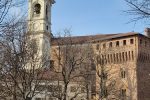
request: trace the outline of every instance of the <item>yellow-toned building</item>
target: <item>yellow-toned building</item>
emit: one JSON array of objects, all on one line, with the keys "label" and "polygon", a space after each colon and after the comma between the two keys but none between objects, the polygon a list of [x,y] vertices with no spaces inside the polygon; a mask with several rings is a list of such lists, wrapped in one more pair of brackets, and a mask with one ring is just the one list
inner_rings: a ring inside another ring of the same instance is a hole
[{"label": "yellow-toned building", "polygon": [[[40,68],[40,65],[44,63],[45,60],[50,60],[50,65],[44,67],[47,69],[49,68],[49,71],[44,74],[43,83],[40,84],[49,86],[45,91],[35,97],[36,100],[46,99],[53,100],[66,97],[67,100],[85,100],[89,99],[100,100],[100,98],[104,100],[150,100],[150,87],[149,83],[150,65],[149,66],[150,58],[150,35],[149,30],[150,29],[146,28],[146,36],[136,32],[123,33],[117,34],[107,34],[87,36],[68,37],[54,38],[51,32],[51,7],[55,2],[55,0],[29,0],[28,25],[28,30],[27,34],[29,38],[35,40],[38,45],[38,60],[37,65],[39,65],[36,69]],[[26,67],[30,70],[30,65]],[[51,90],[56,90],[56,92]]]},{"label": "yellow-toned building", "polygon": [[[92,52],[91,58],[95,61],[94,62],[96,69],[94,70],[91,69],[92,77],[91,81],[92,80],[90,96],[91,99],[98,99],[100,95],[100,82],[103,82],[103,86],[105,86],[105,90],[104,88],[103,90],[107,96],[103,95],[103,98],[106,98],[110,100],[113,98],[120,100],[120,99],[131,100],[147,100],[150,98],[148,94],[149,94],[149,76],[150,70],[149,65],[150,57],[149,59],[150,54],[149,53],[150,45],[149,32],[148,34],[149,29],[147,27],[146,30],[146,36],[136,32],[123,33],[117,34],[108,34],[88,36],[71,37],[57,38],[52,38],[51,41],[51,46],[50,51],[51,59],[53,62],[53,66],[57,68],[59,67],[56,67],[58,63],[56,59],[52,56],[54,52],[53,51],[54,48],[57,48],[58,52],[57,53],[59,52],[58,48],[65,48],[69,45],[67,44],[77,47],[77,46],[82,48],[83,47],[87,49],[82,52],[82,49],[80,54],[86,56],[82,53]],[[107,75],[103,78],[104,80],[105,81],[101,81],[101,68],[103,68],[103,73]],[[80,67],[85,67],[82,63]],[[90,61],[91,64],[90,69],[92,66],[92,61]],[[61,51],[62,54],[65,51]],[[85,62],[89,64],[89,61]],[[86,58],[89,60],[88,56]]]}]

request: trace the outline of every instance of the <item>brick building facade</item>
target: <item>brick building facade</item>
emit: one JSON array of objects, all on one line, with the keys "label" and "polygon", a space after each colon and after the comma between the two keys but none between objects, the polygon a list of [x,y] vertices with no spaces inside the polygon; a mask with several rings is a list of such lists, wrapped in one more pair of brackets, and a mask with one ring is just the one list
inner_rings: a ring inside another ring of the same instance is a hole
[{"label": "brick building facade", "polygon": [[[90,98],[93,99],[98,99],[100,96],[100,87],[99,83],[101,79],[98,75],[98,71],[100,72],[103,65],[104,74],[105,72],[107,75],[107,80],[106,78],[104,83],[104,81],[102,81],[106,87],[107,88],[102,90],[106,92],[107,96],[102,97],[109,99],[113,98],[125,100],[149,100],[150,96],[149,95],[148,96],[150,87],[149,84],[149,76],[150,70],[149,65],[150,55],[149,51],[150,47],[150,41],[148,32],[146,36],[136,32],[128,32],[130,33],[110,34],[99,35],[87,36],[72,37],[56,38],[52,38],[51,41],[50,56],[51,54],[51,61],[53,61],[53,65],[51,66],[56,67],[58,63],[55,58],[54,60],[52,49],[55,48],[62,47],[66,47],[70,41],[71,39],[71,45],[74,46],[81,45],[78,47],[86,47],[86,50],[84,50],[84,53],[87,52],[87,46],[92,46],[92,50],[93,54],[92,59],[94,60],[95,68],[97,69],[93,70],[91,69],[92,76],[91,81],[92,79],[92,82],[90,90]],[[110,86],[112,81],[115,82],[114,86],[110,91]],[[61,72],[62,67],[59,71],[57,67],[56,69],[60,72]],[[92,65],[88,66],[92,68]],[[81,65],[80,67],[85,67]],[[112,96],[115,95],[116,97]],[[63,53],[63,51],[60,52]],[[92,61],[89,62],[92,63]]]}]

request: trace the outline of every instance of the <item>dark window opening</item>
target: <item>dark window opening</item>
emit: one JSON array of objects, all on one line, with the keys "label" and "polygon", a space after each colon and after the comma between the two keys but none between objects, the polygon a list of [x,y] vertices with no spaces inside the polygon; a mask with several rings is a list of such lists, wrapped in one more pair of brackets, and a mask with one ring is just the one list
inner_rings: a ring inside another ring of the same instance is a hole
[{"label": "dark window opening", "polygon": [[124,61],[124,52],[122,52],[122,61]]},{"label": "dark window opening", "polygon": [[46,19],[48,19],[48,6],[46,6]]},{"label": "dark window opening", "polygon": [[147,41],[145,41],[145,47],[147,47]]},{"label": "dark window opening", "polygon": [[40,4],[36,4],[34,10],[34,11],[36,14],[40,14],[41,6]]},{"label": "dark window opening", "polygon": [[119,46],[119,41],[117,41],[116,44],[116,46]]},{"label": "dark window opening", "polygon": [[113,61],[115,64],[115,54],[113,54],[113,57],[114,61]]},{"label": "dark window opening", "polygon": [[130,60],[130,50],[129,53],[129,57],[128,55],[129,58],[129,62]]},{"label": "dark window opening", "polygon": [[103,78],[106,82],[107,79],[107,73],[104,73]]},{"label": "dark window opening", "polygon": [[130,44],[133,44],[134,43],[132,38],[131,40],[130,38]]},{"label": "dark window opening", "polygon": [[123,40],[123,45],[126,45],[126,40]]},{"label": "dark window opening", "polygon": [[112,42],[110,42],[109,45],[109,47],[112,47]]},{"label": "dark window opening", "polygon": [[46,16],[48,13],[48,7],[46,5]]},{"label": "dark window opening", "polygon": [[110,63],[112,63],[113,62],[112,55],[111,53],[110,55]]},{"label": "dark window opening", "polygon": [[118,53],[116,53],[116,61],[118,64]]},{"label": "dark window opening", "polygon": [[142,44],[142,39],[140,39],[140,44]]},{"label": "dark window opening", "polygon": [[96,67],[94,61],[92,59],[91,64],[91,70],[96,70]]},{"label": "dark window opening", "polygon": [[104,97],[106,98],[108,96],[107,89],[105,89],[104,92]]},{"label": "dark window opening", "polygon": [[75,71],[75,67],[74,69],[75,66],[73,65],[74,61],[71,59],[69,62],[69,67],[70,71]]},{"label": "dark window opening", "polygon": [[99,44],[97,44],[96,47],[97,50],[99,50]]},{"label": "dark window opening", "polygon": [[128,61],[127,52],[125,52],[125,56],[127,62]]},{"label": "dark window opening", "polygon": [[124,71],[121,72],[121,77],[124,78],[126,77],[126,72]]},{"label": "dark window opening", "polygon": [[46,26],[47,31],[48,30],[48,26]]},{"label": "dark window opening", "polygon": [[104,49],[106,47],[106,43],[104,43],[103,46]]},{"label": "dark window opening", "polygon": [[134,55],[132,50],[132,60],[134,60]]},{"label": "dark window opening", "polygon": [[121,92],[122,99],[124,100],[126,96],[126,89],[122,89]]},{"label": "dark window opening", "polygon": [[54,71],[54,60],[50,60],[50,70],[53,71]]},{"label": "dark window opening", "polygon": [[110,63],[110,58],[108,53],[107,58],[107,62]]},{"label": "dark window opening", "polygon": [[104,57],[104,64],[107,64],[107,59],[105,54]]},{"label": "dark window opening", "polygon": [[119,53],[119,60],[121,63],[121,53]]}]

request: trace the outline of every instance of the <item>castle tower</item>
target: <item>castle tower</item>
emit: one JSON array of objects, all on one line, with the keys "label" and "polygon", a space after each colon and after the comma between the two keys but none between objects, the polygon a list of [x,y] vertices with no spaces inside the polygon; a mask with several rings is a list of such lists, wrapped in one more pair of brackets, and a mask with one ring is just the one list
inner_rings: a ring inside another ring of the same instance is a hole
[{"label": "castle tower", "polygon": [[29,37],[28,41],[29,40],[37,41],[34,43],[36,43],[38,48],[35,49],[37,49],[36,54],[37,52],[36,58],[37,56],[38,61],[37,65],[42,66],[41,64],[44,63],[43,61],[49,60],[50,52],[50,38],[52,37],[51,30],[51,7],[53,3],[54,5],[55,1],[56,0],[29,0],[29,4],[28,19],[28,29],[27,36]]}]

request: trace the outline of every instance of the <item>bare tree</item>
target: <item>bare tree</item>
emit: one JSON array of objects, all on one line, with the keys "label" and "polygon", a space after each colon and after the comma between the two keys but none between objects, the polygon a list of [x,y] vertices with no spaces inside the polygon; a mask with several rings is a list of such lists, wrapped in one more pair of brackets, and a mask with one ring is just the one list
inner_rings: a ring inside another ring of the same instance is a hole
[{"label": "bare tree", "polygon": [[[52,41],[51,52],[51,60],[53,60],[55,65],[54,70],[53,70],[58,76],[59,77],[58,80],[54,80],[57,81],[57,85],[61,85],[62,89],[63,90],[56,95],[55,96],[53,92],[51,96],[54,97],[58,98],[60,100],[68,100],[66,99],[73,100],[74,98],[78,98],[79,95],[81,98],[81,87],[83,87],[83,77],[80,72],[82,70],[80,70],[86,59],[86,52],[84,47],[85,46],[80,44],[78,38],[72,37],[70,37],[70,31],[69,29],[65,29],[64,31],[63,29],[64,35],[65,37],[64,37],[54,38],[53,43]],[[69,37],[67,37],[65,36],[69,36]]]},{"label": "bare tree", "polygon": [[140,20],[144,23],[147,24],[149,24],[150,10],[150,1],[148,0],[125,0],[129,6],[131,8],[129,10],[123,11],[129,15],[137,16],[135,18],[131,19],[131,22],[136,22]]},{"label": "bare tree", "polygon": [[16,0],[1,0],[0,3],[0,26],[4,26],[3,23],[2,23],[6,16],[8,16],[8,14],[9,10],[13,8],[14,7],[19,7],[25,3],[27,1],[23,0],[18,0],[20,1]]},{"label": "bare tree", "polygon": [[[37,64],[38,60],[39,60],[38,53],[38,45],[37,41],[28,38],[25,33],[26,31],[27,24],[26,21],[23,20],[26,18],[22,17],[21,19],[17,21],[16,20],[12,23],[14,24],[8,24],[3,29],[1,35],[0,46],[1,44],[2,54],[0,64],[0,84],[2,87],[0,93],[0,99],[3,100],[9,99],[16,100],[21,99],[26,100],[30,100],[35,97],[35,95],[40,93],[44,90],[42,89],[38,89],[40,88],[39,86],[41,82],[40,80],[43,76],[44,72],[43,68],[48,61],[42,62]],[[29,67],[31,68],[26,68]],[[43,79],[42,82],[44,81]]]},{"label": "bare tree", "polygon": [[107,40],[105,40],[101,38],[102,39],[99,39],[97,43],[93,47],[92,52],[90,56],[93,67],[94,65],[96,76],[97,76],[96,79],[96,83],[95,87],[96,87],[95,91],[95,95],[92,95],[96,97],[92,97],[99,100],[107,99],[105,100],[110,100],[114,99],[116,100],[120,100],[120,90],[118,88],[119,83],[119,79],[118,77],[120,74],[120,68],[114,64],[117,63],[117,62],[119,58],[115,58],[115,55],[112,60],[112,57],[113,55],[110,56],[111,52],[111,49],[108,49],[106,46]]}]

